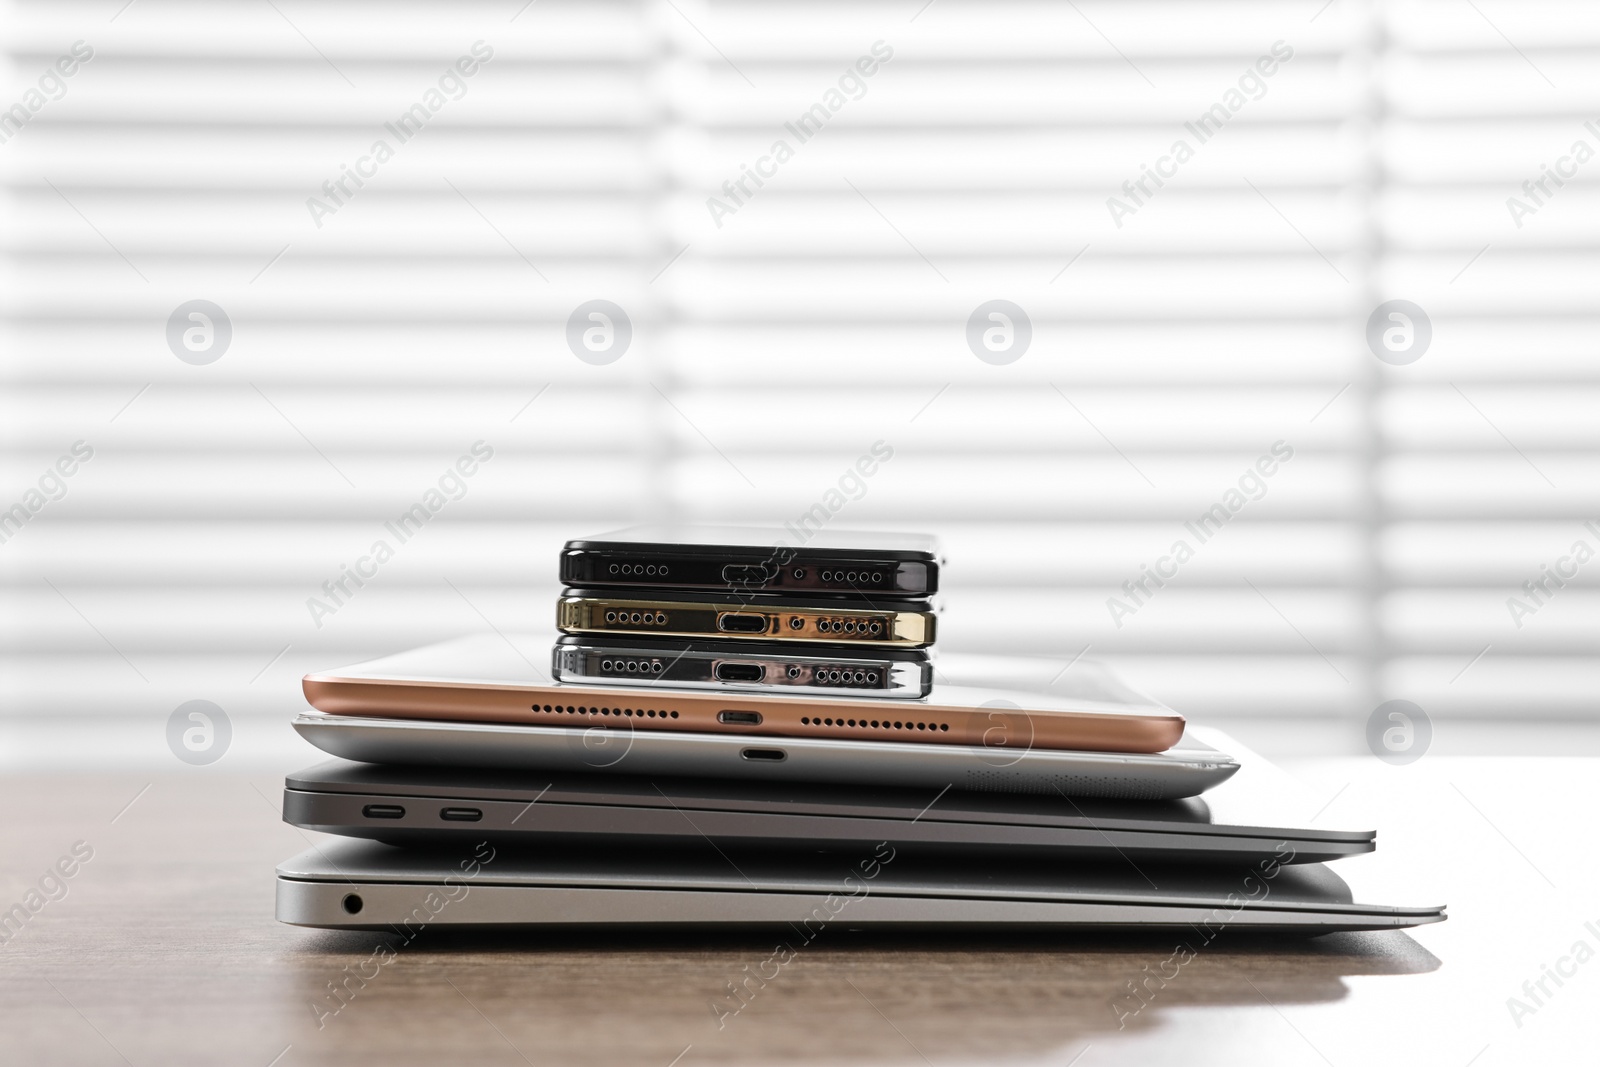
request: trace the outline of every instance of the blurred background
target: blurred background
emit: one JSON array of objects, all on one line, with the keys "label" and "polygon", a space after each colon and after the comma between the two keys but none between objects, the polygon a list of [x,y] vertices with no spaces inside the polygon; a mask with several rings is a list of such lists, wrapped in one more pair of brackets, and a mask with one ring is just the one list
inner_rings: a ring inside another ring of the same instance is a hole
[{"label": "blurred background", "polygon": [[[0,762],[167,760],[167,717],[185,700],[212,700],[233,722],[235,760],[308,754],[289,732],[303,673],[491,627],[508,632],[551,627],[558,546],[569,537],[660,518],[783,525],[821,504],[832,528],[913,529],[941,535],[948,554],[942,650],[1108,660],[1172,706],[1276,755],[1365,752],[1367,719],[1383,700],[1412,700],[1432,722],[1434,752],[1597,752],[1600,510],[1600,259],[1600,9],[1579,2],[765,2],[33,2],[0,2],[0,441],[0,719]],[[428,524],[403,542],[388,529],[476,446],[493,451],[470,478],[447,482]],[[583,346],[594,300],[620,308],[605,352]],[[893,455],[860,484],[840,480],[874,446]],[[374,573],[335,600],[324,588],[355,566]],[[1214,504],[1230,518],[1195,534]]]}]

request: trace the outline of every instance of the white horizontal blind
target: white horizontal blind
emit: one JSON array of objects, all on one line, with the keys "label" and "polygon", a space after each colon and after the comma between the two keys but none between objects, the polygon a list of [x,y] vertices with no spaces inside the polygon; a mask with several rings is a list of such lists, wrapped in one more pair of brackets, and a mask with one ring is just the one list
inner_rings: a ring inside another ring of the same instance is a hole
[{"label": "white horizontal blind", "polygon": [[[1331,723],[1354,745],[1376,701],[1405,696],[1439,719],[1555,719],[1594,714],[1597,560],[1515,622],[1505,602],[1580,539],[1600,550],[1596,419],[1596,160],[1515,223],[1505,201],[1582,139],[1600,149],[1600,18],[1585,4],[995,3],[716,3],[205,3],[6,4],[4,105],[44,82],[42,107],[4,141],[2,506],[18,502],[78,440],[94,452],[0,549],[0,699],[10,720],[161,721],[182,700],[210,698],[240,720],[278,721],[297,706],[300,673],[472,630],[548,628],[561,540],[648,517],[781,523],[840,500],[832,524],[937,531],[949,550],[944,649],[1110,658],[1190,714]],[[1432,319],[1431,349],[1408,367],[1379,364],[1363,337],[1374,306],[1412,300]],[[592,366],[568,350],[567,316],[595,298],[626,310],[633,341],[616,363]],[[1025,309],[1033,339],[1015,363],[991,365],[968,348],[968,315],[995,298]],[[221,359],[196,367],[168,348],[167,317],[197,298],[224,309],[233,337]],[[388,529],[481,441],[494,454],[404,543]],[[1241,485],[1252,498],[1205,542],[1188,525]],[[80,40],[94,51],[56,91],[50,70]],[[880,440],[894,455],[860,481],[845,473]],[[358,564],[376,573],[349,596],[323,590]],[[389,127],[419,102],[428,118],[413,136]],[[1149,564],[1175,576],[1129,593]]]}]

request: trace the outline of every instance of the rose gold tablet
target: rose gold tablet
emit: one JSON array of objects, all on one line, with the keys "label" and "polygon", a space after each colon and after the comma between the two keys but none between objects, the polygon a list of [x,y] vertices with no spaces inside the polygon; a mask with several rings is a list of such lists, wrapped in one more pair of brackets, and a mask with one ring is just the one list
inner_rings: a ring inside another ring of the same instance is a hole
[{"label": "rose gold tablet", "polygon": [[920,700],[825,698],[683,690],[660,687],[612,687],[552,683],[537,663],[549,663],[549,642],[531,638],[486,633],[351,666],[306,675],[302,690],[313,707],[328,713],[380,717],[739,734],[754,737],[806,737],[982,746],[1013,751],[1033,748],[1142,753],[1165,751],[1181,739],[1183,716],[1107,677],[1083,700],[1054,695],[936,685],[929,696]]}]

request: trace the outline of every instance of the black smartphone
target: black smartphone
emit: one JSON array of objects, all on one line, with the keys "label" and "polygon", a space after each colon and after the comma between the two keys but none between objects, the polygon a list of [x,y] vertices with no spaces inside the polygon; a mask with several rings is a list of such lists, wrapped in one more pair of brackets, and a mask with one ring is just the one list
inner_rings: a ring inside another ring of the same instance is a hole
[{"label": "black smartphone", "polygon": [[939,550],[936,538],[918,534],[837,531],[810,527],[806,517],[777,529],[710,526],[641,526],[566,542],[560,557],[560,577],[567,586],[653,588],[715,592],[766,591],[822,596],[865,596],[924,597],[938,591]]},{"label": "black smartphone", "polygon": [[921,650],[819,646],[799,647],[772,642],[744,641],[712,641],[657,637],[646,640],[595,635],[563,635],[552,649],[552,674],[558,682],[582,684],[666,685],[711,690],[765,691],[917,699],[927,696],[933,682],[929,655]]}]

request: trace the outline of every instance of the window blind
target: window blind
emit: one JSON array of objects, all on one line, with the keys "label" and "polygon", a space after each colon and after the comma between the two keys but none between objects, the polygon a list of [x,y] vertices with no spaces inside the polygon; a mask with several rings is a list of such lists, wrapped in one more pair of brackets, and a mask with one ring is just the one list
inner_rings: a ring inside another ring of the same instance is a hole
[{"label": "window blind", "polygon": [[[1597,604],[1598,535],[1595,326],[1598,161],[1600,104],[1600,16],[1576,3],[888,3],[804,5],[646,0],[630,3],[12,3],[4,4],[3,218],[3,500],[27,516],[0,523],[0,700],[13,737],[62,723],[160,750],[164,717],[186,699],[214,700],[249,737],[281,736],[304,672],[492,626],[507,633],[552,626],[556,550],[567,537],[650,519],[789,522],[821,505],[834,526],[936,531],[949,551],[942,649],[1042,657],[1045,680],[1080,656],[1110,659],[1174,707],[1286,746],[1359,748],[1366,715],[1384,698],[1416,700],[1436,721],[1504,736],[1594,718]],[[1383,363],[1368,344],[1368,318],[1393,299],[1422,308],[1432,338],[1414,363]],[[631,335],[619,357],[582,348],[593,300],[620,308]],[[873,447],[893,453],[869,479],[846,475]]]}]

